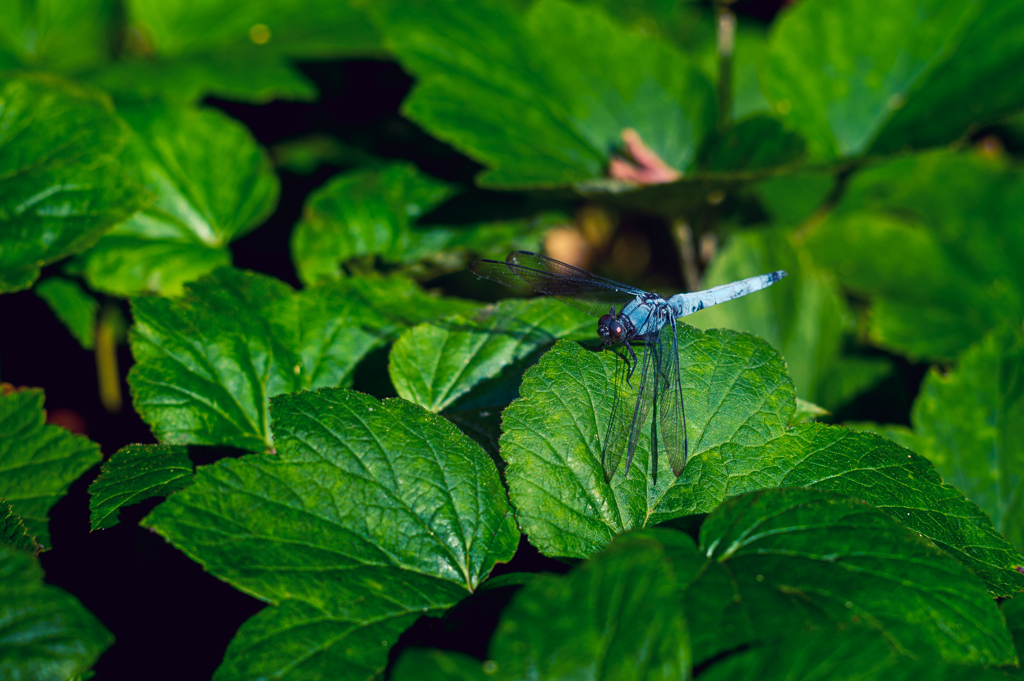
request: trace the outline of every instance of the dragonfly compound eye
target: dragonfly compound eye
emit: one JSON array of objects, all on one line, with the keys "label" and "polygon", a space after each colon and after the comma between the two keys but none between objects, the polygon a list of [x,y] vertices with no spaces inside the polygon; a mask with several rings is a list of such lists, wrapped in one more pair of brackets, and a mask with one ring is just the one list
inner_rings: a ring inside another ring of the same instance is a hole
[{"label": "dragonfly compound eye", "polygon": [[623,324],[610,314],[601,317],[598,326],[598,334],[604,344],[616,344],[622,342],[626,334],[625,328]]}]

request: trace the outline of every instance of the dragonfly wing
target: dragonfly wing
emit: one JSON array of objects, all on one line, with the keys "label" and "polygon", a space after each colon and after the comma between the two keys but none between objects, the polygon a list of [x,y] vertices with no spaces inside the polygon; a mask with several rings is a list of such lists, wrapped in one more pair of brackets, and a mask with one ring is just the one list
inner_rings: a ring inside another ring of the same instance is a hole
[{"label": "dragonfly wing", "polygon": [[[628,476],[632,460],[642,431],[646,423],[648,414],[655,395],[657,370],[654,366],[655,362],[656,348],[654,343],[647,342],[645,347],[638,393],[630,428],[629,442],[626,454],[626,466],[625,475]],[[653,463],[651,471],[655,470]]]},{"label": "dragonfly wing", "polygon": [[597,277],[581,269],[535,254],[524,252],[512,252],[506,261],[478,260],[470,264],[470,269],[477,275],[513,288],[550,295],[593,316],[599,317],[608,313],[613,306],[618,310],[634,299],[640,290]]},{"label": "dragonfly wing", "polygon": [[673,472],[677,478],[686,466],[688,455],[688,444],[679,360],[678,340],[674,323],[668,323],[662,328],[657,340],[657,398],[657,449],[666,454]]},{"label": "dragonfly wing", "polygon": [[611,481],[628,447],[633,403],[631,399],[631,391],[627,390],[627,378],[630,362],[623,357],[623,361],[617,362],[617,369],[612,392],[612,401],[611,412],[605,435],[602,453],[602,463],[605,473],[606,483]]}]

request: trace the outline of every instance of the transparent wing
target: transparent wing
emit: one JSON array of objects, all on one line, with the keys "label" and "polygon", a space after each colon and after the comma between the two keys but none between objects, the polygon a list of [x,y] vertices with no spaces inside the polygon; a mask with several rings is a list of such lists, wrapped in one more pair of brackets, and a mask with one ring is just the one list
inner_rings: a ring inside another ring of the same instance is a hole
[{"label": "transparent wing", "polygon": [[663,327],[657,339],[657,362],[656,367],[658,374],[656,385],[658,389],[655,399],[657,406],[657,448],[652,445],[652,449],[666,454],[669,463],[676,477],[680,475],[685,467],[688,459],[688,446],[684,406],[680,371],[678,342],[675,324],[671,322]]},{"label": "transparent wing", "polygon": [[589,314],[599,317],[608,313],[613,305],[617,311],[644,291],[599,277],[583,270],[544,256],[523,251],[517,251],[510,254],[505,262],[490,260],[477,260],[470,264],[470,269],[477,275],[513,288],[550,295]]},{"label": "transparent wing", "polygon": [[[646,423],[651,404],[654,400],[658,371],[654,366],[656,358],[656,344],[648,341],[645,347],[638,393],[630,428],[629,442],[626,453],[626,468],[625,473],[627,477],[640,435]],[[652,471],[656,471],[656,460],[652,465]]]},{"label": "transparent wing", "polygon": [[625,360],[618,363],[618,367],[613,387],[613,399],[610,418],[607,426],[602,453],[602,464],[604,468],[606,482],[610,482],[614,476],[620,462],[628,447],[633,403],[631,399],[631,391],[627,390],[627,378],[630,362]]}]

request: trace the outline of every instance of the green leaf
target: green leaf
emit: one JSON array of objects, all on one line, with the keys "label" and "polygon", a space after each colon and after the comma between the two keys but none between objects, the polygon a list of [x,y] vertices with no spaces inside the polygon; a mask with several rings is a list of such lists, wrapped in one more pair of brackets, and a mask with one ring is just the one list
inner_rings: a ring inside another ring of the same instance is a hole
[{"label": "green leaf", "polygon": [[256,49],[245,49],[162,60],[121,60],[89,73],[87,80],[126,101],[157,98],[169,103],[182,105],[199,103],[205,96],[256,104],[265,104],[274,100],[311,101],[317,98],[317,87],[286,60],[279,56]]},{"label": "green leaf", "polygon": [[714,94],[708,81],[684,55],[660,41],[631,34],[596,10],[556,0],[540,0],[524,17],[496,3],[424,2],[372,2],[368,7],[384,34],[386,45],[417,78],[417,86],[403,111],[426,130],[491,168],[479,180],[481,184],[504,187],[553,187],[602,176],[624,129],[633,127],[648,146],[668,164],[683,171],[691,169],[705,134],[715,126]]},{"label": "green leaf", "polygon": [[786,226],[795,226],[807,219],[817,209],[823,205],[833,190],[837,179],[830,173],[821,171],[810,170],[792,173],[770,178],[759,182],[749,189],[775,224]]},{"label": "green leaf", "polygon": [[130,133],[115,116],[109,99],[93,91],[47,75],[28,75],[0,81],[0,118],[3,122],[0,148],[0,293],[28,288],[38,276],[41,267],[89,247],[107,230],[126,218],[152,199],[128,177],[120,160]]},{"label": "green leaf", "polygon": [[30,536],[21,517],[15,513],[12,506],[4,500],[0,500],[0,546],[23,550],[36,554],[41,550],[34,537]]},{"label": "green leaf", "polygon": [[776,637],[795,634],[807,627],[851,626],[862,623],[876,630],[902,655],[938,657],[949,662],[985,664],[1016,664],[1016,653],[1002,617],[981,580],[916,532],[897,523],[892,516],[861,501],[832,493],[807,489],[771,489],[736,496],[720,505],[701,526],[698,550],[680,551],[679,581],[683,582],[684,565],[693,569],[684,598],[686,612],[690,613],[694,649],[702,660],[755,641],[770,642]]},{"label": "green leaf", "polygon": [[11,2],[0,5],[0,49],[15,55],[22,64],[36,68],[68,72],[77,72],[109,61],[111,52],[111,40],[118,8],[113,0],[35,0],[31,2]]},{"label": "green leaf", "polygon": [[497,679],[545,679],[591,678],[630,679],[690,679],[691,649],[686,619],[677,604],[675,579],[665,548],[657,542],[636,540],[615,544],[563,577],[539,575],[515,595],[501,619],[489,654],[497,664]]},{"label": "green leaf", "polygon": [[[825,159],[858,156],[866,152],[891,153],[910,147],[919,148],[944,144],[965,134],[972,125],[1024,108],[1024,73],[1018,67],[1024,57],[1024,44],[1018,39],[1024,27],[1024,6],[1013,0],[988,0],[981,2],[943,2],[939,0],[898,0],[886,4],[883,13],[871,0],[852,0],[840,3],[814,0],[797,4],[781,16],[774,26],[762,84],[776,110],[786,115],[793,126],[807,138],[814,157]],[[980,81],[991,85],[981,92],[975,87]]]},{"label": "green leaf", "polygon": [[95,337],[99,302],[74,280],[57,277],[51,277],[38,283],[35,287],[36,294],[43,299],[61,322],[84,349],[91,350],[95,347]]},{"label": "green leaf", "polygon": [[485,681],[488,677],[488,671],[493,662],[482,663],[475,658],[458,653],[433,649],[412,648],[404,652],[390,672],[389,678],[393,681]]},{"label": "green leaf", "polygon": [[656,484],[650,479],[648,426],[644,426],[628,480],[620,472],[606,484],[601,463],[601,446],[616,390],[621,390],[626,404],[631,406],[636,394],[615,383],[619,359],[610,353],[590,353],[572,343],[559,343],[524,377],[520,398],[504,411],[501,445],[511,497],[521,526],[533,545],[546,555],[585,558],[602,549],[618,533],[698,513],[708,513],[729,496],[776,486],[804,486],[851,495],[884,510],[898,522],[928,538],[984,580],[994,595],[1005,596],[1024,589],[1024,576],[1015,569],[1024,559],[993,526],[985,513],[942,479],[927,460],[876,435],[810,423],[786,429],[795,411],[795,396],[782,359],[763,341],[747,335],[720,330],[702,332],[684,325],[679,332],[690,459],[680,478],[673,477],[664,456],[660,458]]},{"label": "green leaf", "polygon": [[962,354],[954,371],[941,372],[935,368],[925,377],[912,411],[913,434],[903,443],[930,459],[946,481],[980,506],[992,519],[996,528],[1020,550],[1024,549],[1024,492],[1020,489],[1024,471],[1024,340],[1019,329],[996,329]]},{"label": "green leaf", "polygon": [[180,295],[183,284],[231,262],[229,243],[257,227],[269,216],[278,201],[279,187],[269,156],[243,125],[216,110],[142,105],[120,109],[136,132],[133,149],[142,170],[142,180],[157,196],[157,202],[107,233],[83,258],[84,273],[92,287],[121,296],[153,291],[169,295]]},{"label": "green leaf", "polygon": [[898,655],[882,637],[864,627],[858,627],[851,631],[830,631],[808,632],[787,639],[777,645],[763,646],[731,655],[713,664],[701,674],[701,679],[708,681],[788,681],[794,679],[827,679],[831,681],[865,681],[871,679],[890,681],[914,681],[924,678],[934,681],[1005,681],[1008,677],[1000,671],[959,664],[948,664],[933,658],[913,659]]},{"label": "green leaf", "polygon": [[[416,221],[455,194],[457,188],[419,172],[410,163],[379,168],[365,169],[337,176],[310,196],[304,209],[303,217],[292,234],[293,259],[301,280],[312,283],[324,278],[344,276],[343,264],[353,259],[375,256],[390,264],[408,264],[437,256],[442,252],[455,250],[476,252],[499,253],[526,248],[538,248],[541,234],[561,215],[546,215],[534,220],[511,220],[447,226],[435,224],[419,226]],[[463,257],[454,267],[446,262],[446,269],[456,269],[466,264]]]},{"label": "green leaf", "polygon": [[732,126],[724,133],[711,138],[711,142],[702,154],[701,170],[707,172],[728,172],[761,170],[798,162],[805,156],[806,146],[804,140],[797,135],[784,129],[780,121],[764,115],[755,115]]},{"label": "green leaf", "polygon": [[0,545],[0,653],[5,677],[13,679],[31,679],[41,681],[63,681],[87,672],[113,641],[112,635],[77,599],[63,590],[43,583],[43,574],[37,559],[27,552]]},{"label": "green leaf", "polygon": [[449,317],[439,322],[428,322],[406,331],[395,344],[390,355],[389,372],[399,396],[435,413],[445,410],[482,381],[497,376],[505,367],[529,355],[542,345],[583,329],[594,330],[594,319],[557,301],[541,298],[527,300],[508,300],[500,302],[482,316],[470,319],[459,316]]},{"label": "green leaf", "polygon": [[429,314],[428,295],[412,293],[397,280],[384,280],[379,293],[395,292],[393,316],[385,318],[359,298],[359,288],[374,287],[373,282],[332,282],[297,293],[281,281],[249,272],[225,269],[186,287],[184,296],[177,299],[146,297],[132,299],[133,325],[130,341],[136,363],[128,375],[135,409],[152,428],[160,443],[225,445],[260,452],[272,448],[268,413],[270,397],[307,388],[349,385],[357,363],[400,326],[394,317],[405,312],[404,305],[419,305]]},{"label": "green leaf", "polygon": [[481,584],[496,563],[510,560],[519,540],[496,469],[483,451],[446,420],[399,399],[380,401],[352,391],[325,389],[275,398],[273,402],[274,435],[279,453],[224,460],[197,470],[195,484],[169,498],[143,521],[218,577],[272,605],[244,625],[228,649],[216,679],[274,676],[281,679],[306,678],[313,674],[339,679],[363,679],[382,673],[390,644],[422,613],[448,608]]},{"label": "green leaf", "polygon": [[819,417],[828,415],[830,412],[816,404],[797,398],[796,401],[796,410],[790,421],[790,425],[793,425],[806,422],[811,421]]},{"label": "green leaf", "polygon": [[724,327],[749,332],[768,340],[787,360],[787,368],[800,396],[829,409],[837,409],[881,380],[891,369],[891,364],[885,359],[843,354],[847,332],[852,330],[853,318],[831,273],[816,265],[799,238],[786,229],[761,230],[735,233],[707,271],[705,284],[709,287],[784,268],[789,274],[784,284],[760,293],[710,308],[687,319],[698,328]]},{"label": "green leaf", "polygon": [[232,0],[207,0],[199,4],[188,0],[129,0],[132,24],[147,35],[158,55],[169,56],[256,46],[265,51],[301,58],[336,58],[380,53],[379,40],[373,27],[362,11],[355,8],[351,0],[312,0],[299,4],[284,0],[257,0],[240,5]]},{"label": "green leaf", "polygon": [[193,481],[193,466],[186,447],[173,446],[129,445],[117,451],[103,465],[100,474],[89,487],[90,500],[91,530],[104,529],[115,526],[121,509],[154,497],[168,496],[191,485]]},{"label": "green leaf", "polygon": [[950,359],[996,326],[1024,318],[1024,274],[1018,264],[1024,259],[1024,235],[1015,216],[1024,213],[1024,174],[971,153],[911,155],[855,174],[837,211],[811,234],[807,243],[817,261],[832,268],[845,286],[872,299],[868,334],[878,345],[919,358]]},{"label": "green leaf", "polygon": [[70,485],[87,470],[103,459],[98,445],[85,437],[73,434],[63,428],[45,423],[44,396],[40,389],[15,389],[8,384],[0,384],[0,492],[0,499],[6,500],[23,520],[29,534],[44,548],[50,548],[50,538],[48,530],[48,515],[50,508],[66,494]]}]

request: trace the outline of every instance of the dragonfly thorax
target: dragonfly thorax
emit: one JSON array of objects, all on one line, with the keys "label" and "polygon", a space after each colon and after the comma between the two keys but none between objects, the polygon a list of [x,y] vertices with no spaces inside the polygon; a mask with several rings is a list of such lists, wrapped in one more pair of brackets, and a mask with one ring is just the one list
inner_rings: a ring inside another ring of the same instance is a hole
[{"label": "dragonfly thorax", "polygon": [[628,338],[630,329],[632,325],[627,317],[620,316],[616,315],[614,306],[612,306],[609,314],[604,315],[599,319],[598,328],[598,334],[603,344],[608,345],[613,345],[621,343]]}]

